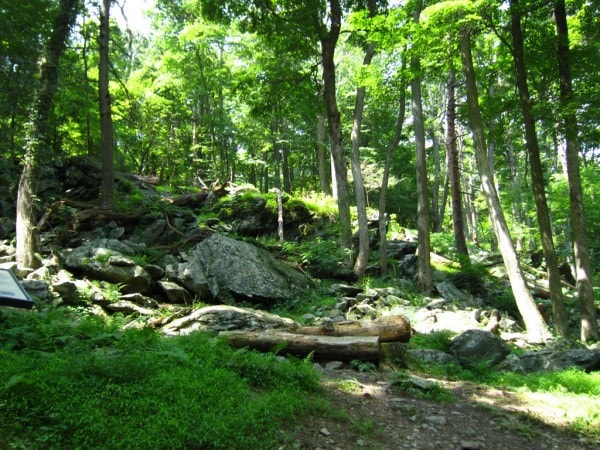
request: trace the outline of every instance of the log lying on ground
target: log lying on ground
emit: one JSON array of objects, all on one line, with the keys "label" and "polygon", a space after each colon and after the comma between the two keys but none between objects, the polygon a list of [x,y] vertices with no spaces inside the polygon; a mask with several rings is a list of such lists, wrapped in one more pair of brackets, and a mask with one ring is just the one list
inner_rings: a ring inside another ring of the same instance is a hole
[{"label": "log lying on ground", "polygon": [[241,331],[234,331],[222,332],[218,335],[226,339],[233,346],[239,348],[247,347],[265,352],[281,349],[285,353],[291,354],[299,357],[304,357],[312,353],[314,358],[318,360],[323,359],[377,361],[381,359],[395,360],[399,358],[398,352],[403,353],[402,343],[410,341],[411,329],[409,320],[403,316],[390,316],[373,320],[328,322],[318,326],[295,327],[285,331],[271,330],[245,332]]},{"label": "log lying on ground", "polygon": [[219,336],[224,338],[233,346],[237,348],[252,348],[263,352],[267,352],[279,349],[284,353],[303,358],[312,353],[315,359],[331,359],[348,361],[356,359],[364,361],[378,361],[380,357],[379,340],[378,336],[324,336],[306,335],[270,330],[250,332],[229,331],[219,333]]},{"label": "log lying on ground", "polygon": [[382,317],[374,320],[350,321],[327,322],[318,326],[309,326],[297,328],[291,331],[296,334],[311,335],[336,336],[375,336],[379,337],[380,342],[409,342],[411,335],[411,328],[409,320],[402,315]]}]

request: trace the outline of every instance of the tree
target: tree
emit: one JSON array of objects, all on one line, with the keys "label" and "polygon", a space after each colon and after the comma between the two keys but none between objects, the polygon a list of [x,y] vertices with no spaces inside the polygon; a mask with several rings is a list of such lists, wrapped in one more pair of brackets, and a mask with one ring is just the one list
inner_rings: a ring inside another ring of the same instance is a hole
[{"label": "tree", "polygon": [[317,168],[319,176],[320,188],[322,193],[329,196],[332,196],[331,185],[331,159],[329,150],[326,143],[325,115],[319,113],[317,117],[316,142],[317,150]]},{"label": "tree", "polygon": [[[354,272],[359,280],[363,277],[368,264],[370,243],[369,237],[366,196],[361,167],[360,149],[361,141],[361,130],[366,91],[365,85],[359,85],[356,92],[355,103],[351,135],[351,164],[353,179],[358,221],[359,252],[354,265]],[[363,67],[369,66],[375,53],[375,44],[369,41],[366,45],[365,55],[363,61]],[[375,0],[369,0],[368,5],[369,13],[369,17],[372,18],[376,15]]]},{"label": "tree", "polygon": [[549,336],[547,326],[530,293],[513,244],[495,186],[493,174],[489,163],[483,123],[478,98],[478,93],[471,49],[471,30],[467,24],[462,24],[460,31],[460,49],[463,75],[466,83],[467,104],[478,171],[484,196],[489,210],[491,223],[495,233],[508,275],[517,306],[520,312],[531,340],[539,342],[545,340]]},{"label": "tree", "polygon": [[[411,82],[412,102],[412,109],[414,125],[416,156],[416,167],[418,215],[417,219],[418,237],[418,284],[422,292],[430,294],[432,287],[432,276],[430,262],[429,200],[428,195],[427,168],[425,141],[425,134],[421,93],[420,62],[418,55],[413,52],[411,56],[411,68],[413,75]],[[414,13],[414,22],[418,24],[422,6],[422,0],[417,0]]]},{"label": "tree", "polygon": [[27,131],[24,163],[18,189],[16,228],[16,259],[19,266],[36,268],[40,263],[36,255],[38,232],[36,228],[37,222],[37,209],[35,199],[37,192],[37,185],[39,166],[51,154],[51,119],[54,103],[54,97],[58,86],[59,76],[59,64],[61,57],[64,52],[71,27],[75,21],[80,3],[79,0],[60,0],[53,23],[52,32],[46,44],[41,64],[40,85],[33,101],[31,116]]},{"label": "tree", "polygon": [[402,79],[400,90],[400,98],[398,102],[398,113],[394,129],[394,134],[387,147],[385,158],[384,169],[381,184],[381,188],[379,201],[378,222],[378,226],[380,237],[380,265],[382,274],[387,273],[387,238],[388,216],[386,213],[388,185],[393,153],[401,140],[406,108],[406,84],[404,80],[405,60],[403,59],[400,71]]},{"label": "tree", "polygon": [[113,125],[111,111],[111,102],[109,88],[109,68],[110,16],[110,8],[111,0],[102,0],[100,7],[99,62],[99,106],[101,129],[102,181],[102,206],[107,209],[112,207],[113,199],[114,170],[113,165]]},{"label": "tree", "polygon": [[560,334],[564,336],[569,336],[568,320],[563,298],[561,284],[561,278],[558,268],[558,260],[555,249],[552,234],[552,229],[546,197],[543,167],[541,161],[534,116],[532,110],[532,104],[527,83],[527,76],[525,62],[523,36],[521,28],[521,13],[518,0],[510,0],[512,47],[516,76],[516,80],[525,130],[525,138],[528,151],[531,171],[532,184],[543,251],[548,275],[554,322]]},{"label": "tree", "polygon": [[33,0],[25,2],[3,2],[0,11],[0,28],[2,32],[2,38],[0,42],[0,148],[3,152],[4,157],[13,161],[17,160],[18,149],[24,146],[23,136],[19,131],[27,120],[39,72],[36,62],[40,60],[40,54],[43,49],[43,42],[49,36],[55,2],[47,0]]},{"label": "tree", "polygon": [[341,28],[342,20],[342,8],[339,0],[328,0],[329,29],[320,29],[319,38],[321,44],[322,72],[325,105],[327,114],[330,142],[330,149],[335,170],[335,179],[339,219],[340,225],[340,245],[344,248],[352,248],[352,235],[346,158],[344,150],[341,117],[337,102],[336,87],[335,51]]},{"label": "tree", "polygon": [[573,101],[573,89],[570,65],[568,28],[564,0],[555,0],[554,11],[558,41],[557,52],[563,133],[565,138],[566,150],[566,170],[568,179],[571,220],[573,236],[573,246],[576,269],[577,288],[579,299],[581,322],[581,341],[598,340],[599,336],[593,292],[592,283],[593,278],[589,254],[589,247],[579,165],[579,153],[577,121],[571,102]]},{"label": "tree", "polygon": [[456,103],[455,88],[456,82],[454,68],[450,67],[447,84],[446,138],[450,191],[452,207],[452,216],[454,237],[457,253],[463,257],[461,264],[468,264],[469,260],[468,250],[465,233],[464,216],[462,205],[462,196],[459,165],[459,158],[457,146],[456,125]]}]

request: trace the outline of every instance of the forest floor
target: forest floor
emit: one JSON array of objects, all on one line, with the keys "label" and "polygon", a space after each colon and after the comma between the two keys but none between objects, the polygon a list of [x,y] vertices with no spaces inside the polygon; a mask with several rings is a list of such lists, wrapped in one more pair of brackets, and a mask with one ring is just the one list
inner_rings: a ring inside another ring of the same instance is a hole
[{"label": "forest floor", "polygon": [[384,449],[475,449],[498,450],[540,449],[575,450],[599,448],[600,443],[587,440],[566,430],[564,412],[552,406],[549,397],[522,394],[515,391],[483,388],[475,384],[434,380],[441,386],[452,392],[456,400],[452,402],[441,402],[421,399],[407,393],[394,385],[389,372],[362,372],[345,369],[325,372],[323,379],[326,394],[339,411],[331,418],[311,417],[291,430],[285,430],[293,437],[283,449]]}]

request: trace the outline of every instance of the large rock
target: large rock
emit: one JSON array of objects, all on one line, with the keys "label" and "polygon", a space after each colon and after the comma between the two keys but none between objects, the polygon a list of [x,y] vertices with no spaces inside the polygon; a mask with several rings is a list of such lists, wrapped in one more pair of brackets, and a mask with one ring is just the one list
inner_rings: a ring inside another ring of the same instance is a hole
[{"label": "large rock", "polygon": [[454,364],[458,365],[458,360],[454,357],[440,350],[430,349],[414,349],[406,351],[409,358],[409,363],[411,359],[412,360],[418,363],[425,364],[450,365]]},{"label": "large rock", "polygon": [[236,330],[260,330],[278,328],[286,329],[297,325],[295,321],[262,311],[223,305],[217,305],[194,310],[183,317],[178,318],[170,322],[162,328],[163,332],[170,335],[184,334],[188,334],[194,331],[201,331],[214,332]]},{"label": "large rock", "polygon": [[510,352],[508,345],[498,336],[488,331],[477,329],[472,329],[464,332],[453,339],[451,343],[451,349],[454,355],[464,367],[473,367],[479,364],[486,364],[496,365],[502,362]]},{"label": "large rock", "polygon": [[268,252],[253,245],[226,237],[217,233],[195,246],[188,254],[188,261],[178,267],[178,280],[187,288],[198,294],[202,294],[207,288],[213,297],[225,303],[235,300],[271,305],[279,301],[292,298],[301,294],[311,287],[311,282],[306,276],[275,258]]},{"label": "large rock", "polygon": [[90,241],[85,245],[74,249],[65,254],[64,263],[65,267],[77,273],[101,280],[123,285],[122,292],[127,293],[137,292],[146,293],[150,291],[153,281],[149,273],[126,254],[132,255],[134,251],[125,244],[115,240],[103,239]]},{"label": "large rock", "polygon": [[577,368],[588,372],[600,370],[600,349],[592,349],[577,348],[558,351],[546,350],[525,352],[516,364],[524,373],[561,371],[573,368]]}]

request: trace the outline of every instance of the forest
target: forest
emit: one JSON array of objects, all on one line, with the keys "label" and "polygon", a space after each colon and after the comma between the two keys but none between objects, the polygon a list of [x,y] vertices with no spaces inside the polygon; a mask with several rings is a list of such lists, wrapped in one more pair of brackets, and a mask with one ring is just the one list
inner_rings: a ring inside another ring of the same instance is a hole
[{"label": "forest", "polygon": [[[438,236],[451,235],[454,252],[468,265],[470,249],[502,253],[516,301],[533,335],[546,332],[521,275],[518,256],[543,255],[552,297],[553,318],[560,333],[566,333],[559,267],[566,265],[576,279],[581,315],[581,340],[598,339],[594,294],[594,269],[600,268],[600,251],[595,237],[600,231],[600,213],[594,199],[598,179],[599,61],[599,5],[584,1],[452,1],[432,2],[338,1],[159,1],[145,4],[143,29],[129,28],[126,2],[39,1],[2,3],[0,134],[5,164],[22,163],[17,205],[17,259],[25,266],[35,266],[36,173],[45,162],[84,154],[102,161],[102,206],[119,206],[112,189],[115,170],[152,178],[158,185],[204,187],[220,183],[251,184],[264,193],[274,189],[287,194],[333,196],[338,205],[339,246],[351,249],[354,231],[359,239],[351,265],[360,280],[369,262],[367,221],[375,215],[383,232],[390,221],[418,231],[419,285],[424,293],[431,291],[430,251]],[[379,255],[382,272],[387,270],[385,238]]]},{"label": "forest", "polygon": [[[0,447],[13,448],[151,448],[287,448],[280,443],[320,447],[289,424],[299,417],[338,417],[322,402],[311,358],[278,360],[279,343],[266,356],[222,345],[201,333],[164,340],[147,330],[174,323],[204,306],[201,288],[176,311],[143,295],[160,285],[167,292],[169,261],[185,266],[193,244],[221,242],[222,260],[228,260],[227,246],[256,244],[287,260],[304,277],[314,265],[352,285],[337,288],[371,300],[427,309],[441,295],[440,274],[445,269],[468,290],[485,285],[489,322],[508,311],[519,320],[527,337],[526,350],[583,352],[594,361],[572,365],[597,372],[600,359],[598,320],[600,287],[600,209],[597,199],[600,174],[600,2],[581,0],[1,0],[0,7],[0,171],[4,188],[0,200],[0,258],[16,273],[37,274],[43,267],[65,309],[36,303],[35,315],[21,315],[0,308],[0,408],[10,411],[0,423]],[[449,378],[515,389],[562,391],[571,405],[585,405],[560,433],[555,428],[544,443],[571,445],[579,432],[581,449],[598,437],[598,377],[565,365],[555,374],[507,373],[480,366],[418,365],[418,370]],[[129,236],[164,225],[157,238],[182,240],[124,256],[113,249],[83,257],[77,268],[69,257],[98,238],[81,224],[106,223],[103,232]],[[327,281],[310,273],[319,282],[303,285],[304,297],[271,309],[299,318],[300,313],[324,313],[305,333],[357,326],[329,321],[330,308],[340,313]],[[233,230],[226,221],[266,203],[275,225],[268,242],[241,236],[237,245],[214,230]],[[148,286],[135,290],[129,284],[87,279],[93,262],[149,271]],[[401,318],[402,338],[408,349],[421,345],[450,351],[450,332],[416,333],[419,324]],[[359,436],[369,435],[382,448],[394,440],[367,433],[374,425],[353,416],[347,444],[371,449]],[[413,247],[415,269],[408,289],[398,273],[397,242]],[[423,382],[396,370],[391,385],[422,396]],[[124,296],[136,294],[152,308],[134,307],[132,322],[120,315]],[[59,291],[66,267],[84,278],[70,282],[78,292]],[[71,187],[63,192],[47,182],[51,175],[62,171]],[[494,281],[482,261],[497,261],[503,268],[502,282]],[[505,436],[492,431],[495,448],[511,447],[512,430]],[[358,359],[351,362],[356,372],[373,372],[375,365]],[[329,439],[329,430],[311,423],[319,439]],[[333,205],[328,213],[314,212],[308,204]],[[449,393],[435,385],[434,400],[446,399]],[[388,398],[380,416],[398,408]],[[73,161],[87,161],[76,178]],[[525,349],[505,350],[518,361]],[[377,356],[380,337],[370,337]],[[22,425],[24,432],[13,431],[12,420]],[[147,313],[143,327],[131,326]],[[370,289],[374,283],[387,283],[386,288]],[[208,198],[218,198],[207,212]]]}]

